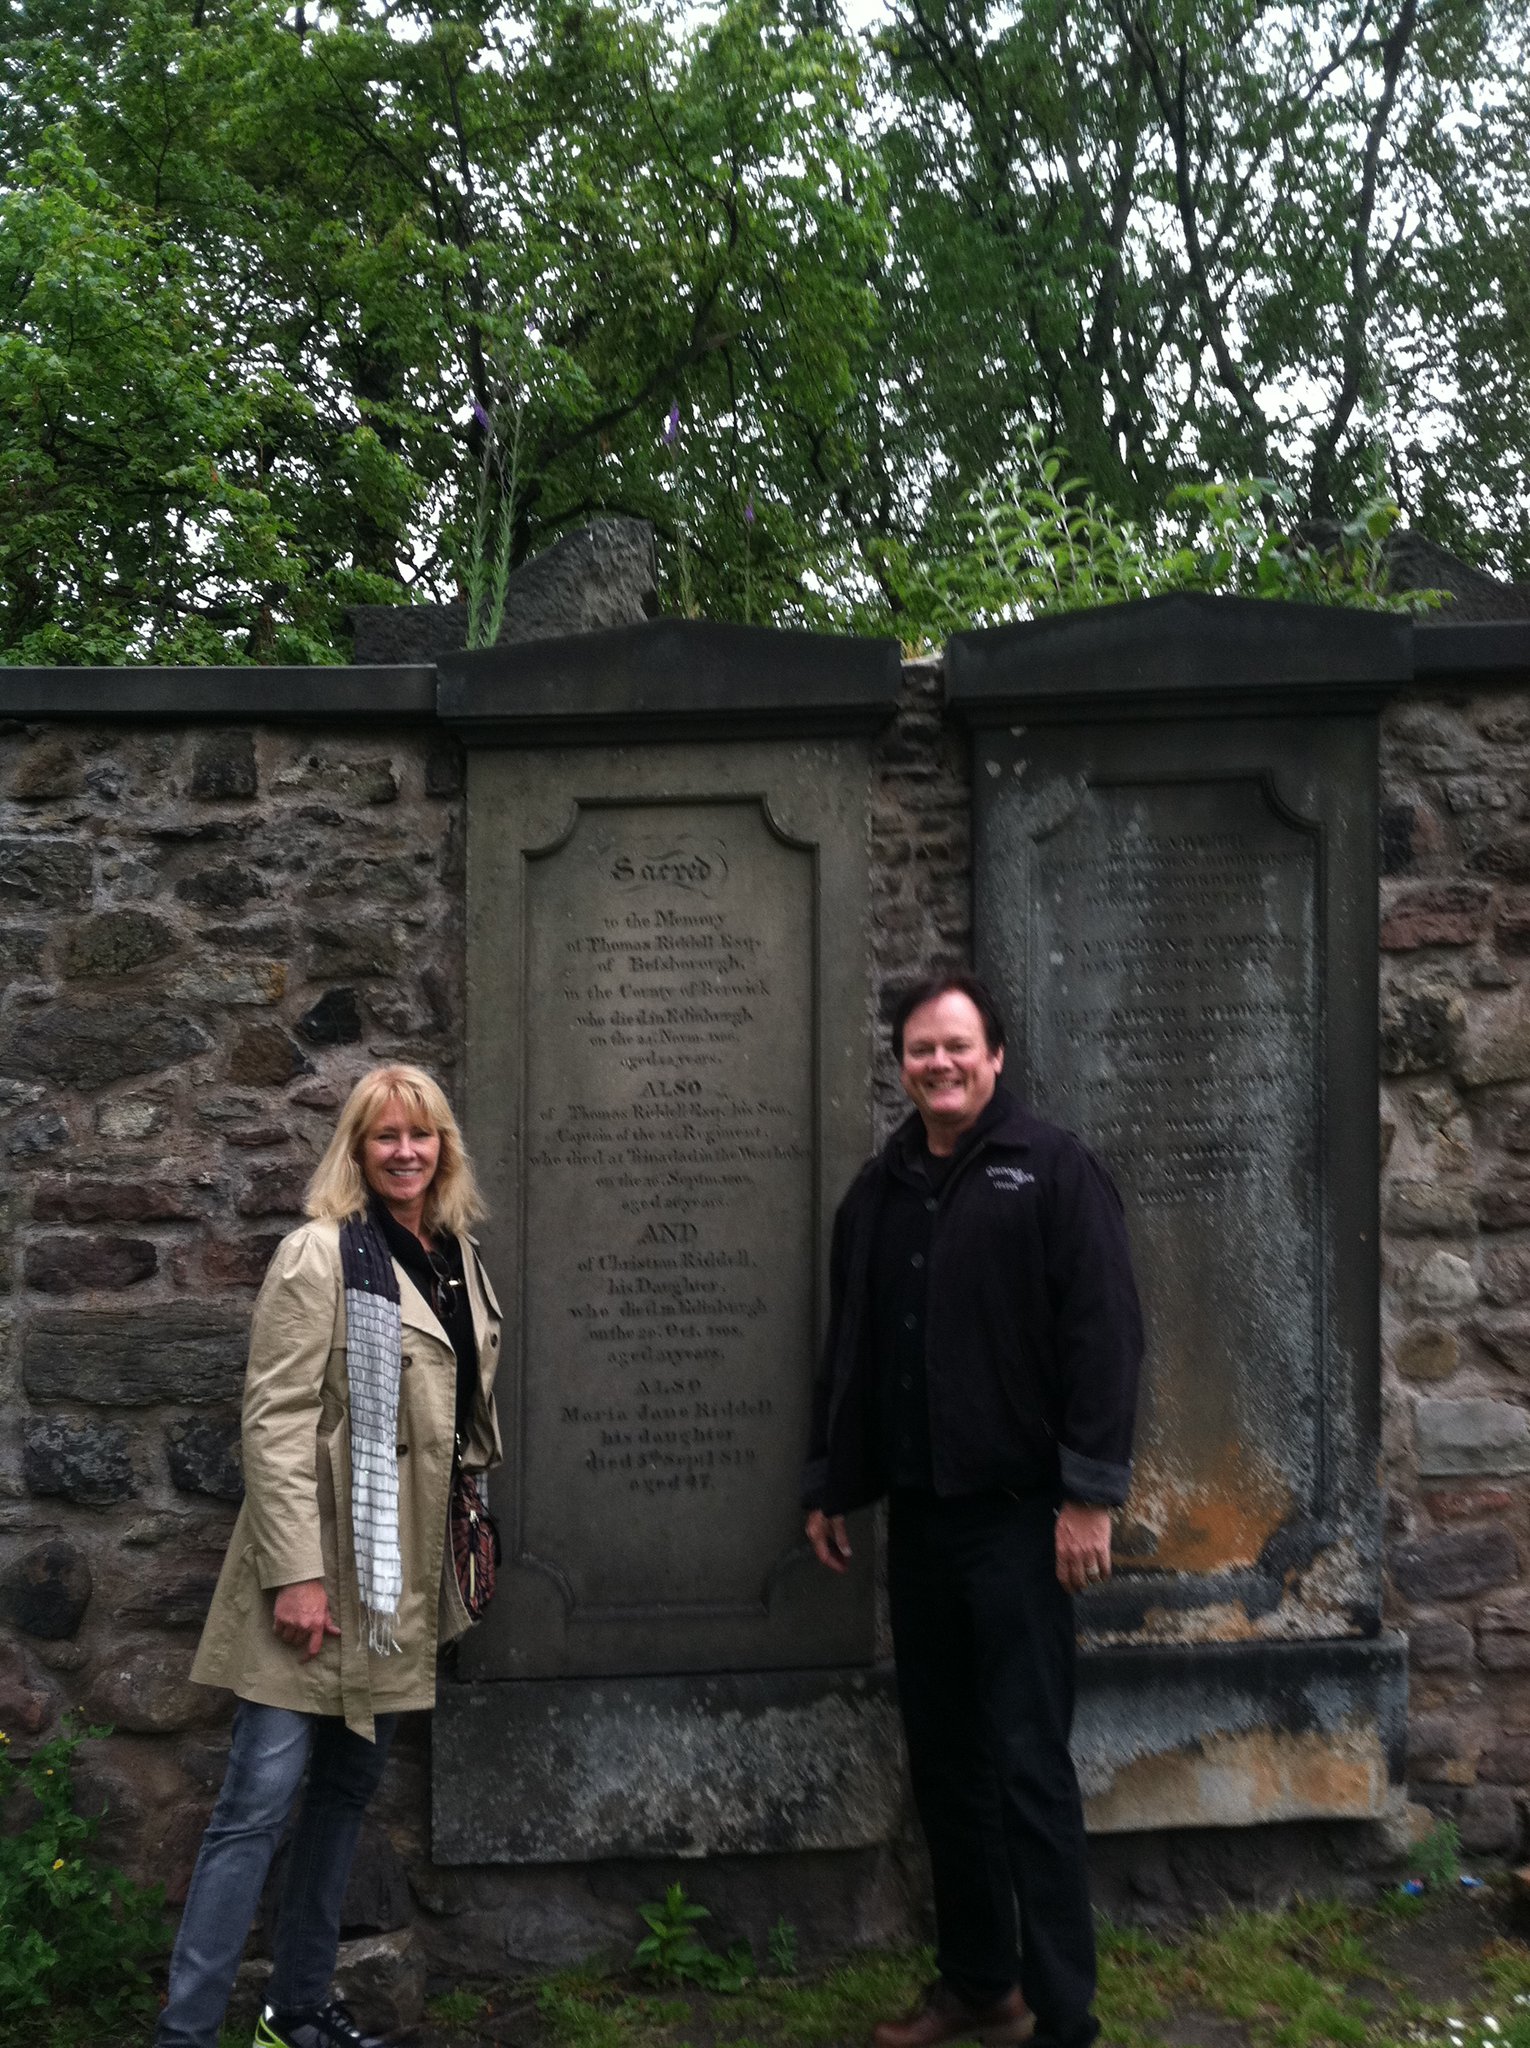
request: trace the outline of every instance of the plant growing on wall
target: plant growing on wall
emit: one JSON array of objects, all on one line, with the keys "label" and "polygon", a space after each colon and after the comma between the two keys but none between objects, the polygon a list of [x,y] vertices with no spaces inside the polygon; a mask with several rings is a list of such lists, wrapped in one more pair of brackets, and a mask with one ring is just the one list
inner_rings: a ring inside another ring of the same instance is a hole
[{"label": "plant growing on wall", "polygon": [[1439,593],[1390,590],[1383,544],[1398,517],[1398,506],[1379,496],[1366,503],[1355,518],[1319,535],[1302,533],[1293,492],[1269,479],[1181,485],[1170,492],[1164,511],[1141,521],[1116,515],[1079,476],[1068,476],[1066,451],[1047,447],[1036,430],[1025,433],[998,478],[975,489],[946,525],[933,552],[921,558],[891,547],[883,555],[885,573],[899,600],[903,637],[938,644],[952,632],[1180,591],[1198,591],[1412,612],[1438,605]]},{"label": "plant growing on wall", "polygon": [[146,1965],[169,1945],[161,1887],[142,1888],[87,1854],[97,1823],[74,1810],[73,1762],[81,1741],[110,1731],[94,1728],[68,1732],[21,1758],[6,1735],[0,1732],[0,1805],[9,1829],[0,1842],[0,2045],[39,2041],[38,2014],[47,2014],[54,2034],[73,2026],[80,2040],[95,2040],[153,2009],[155,2001]]}]

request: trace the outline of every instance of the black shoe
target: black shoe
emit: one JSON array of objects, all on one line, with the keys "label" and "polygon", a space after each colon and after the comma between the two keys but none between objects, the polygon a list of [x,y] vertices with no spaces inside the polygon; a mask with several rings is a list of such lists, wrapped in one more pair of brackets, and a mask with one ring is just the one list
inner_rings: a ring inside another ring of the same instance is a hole
[{"label": "black shoe", "polygon": [[381,2038],[364,2032],[341,2003],[332,2001],[319,2008],[280,2013],[268,2006],[264,2008],[257,2024],[252,2048],[385,2048]]}]

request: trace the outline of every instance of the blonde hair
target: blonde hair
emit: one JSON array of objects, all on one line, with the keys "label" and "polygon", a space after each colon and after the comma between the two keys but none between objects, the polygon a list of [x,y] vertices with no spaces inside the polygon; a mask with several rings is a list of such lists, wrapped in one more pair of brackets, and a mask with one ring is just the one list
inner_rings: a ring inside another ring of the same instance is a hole
[{"label": "blonde hair", "polygon": [[486,1212],[458,1124],[439,1084],[424,1070],[408,1064],[388,1064],[369,1070],[355,1085],[342,1110],[334,1132],[306,1190],[304,1209],[308,1217],[342,1222],[366,1210],[370,1192],[360,1162],[362,1140],[390,1102],[397,1101],[409,1115],[440,1137],[439,1166],[426,1193],[423,1220],[427,1229],[459,1233]]}]

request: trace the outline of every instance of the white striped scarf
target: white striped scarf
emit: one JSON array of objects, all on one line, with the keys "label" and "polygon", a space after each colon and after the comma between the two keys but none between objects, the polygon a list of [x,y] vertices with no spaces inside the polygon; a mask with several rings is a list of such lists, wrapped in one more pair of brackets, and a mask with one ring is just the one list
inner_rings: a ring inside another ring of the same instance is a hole
[{"label": "white striped scarf", "polygon": [[365,1642],[370,1650],[385,1655],[398,1651],[397,1617],[402,1591],[402,1566],[399,1531],[397,1426],[402,1350],[400,1287],[383,1232],[363,1214],[342,1224],[340,1242],[346,1315],[350,1419],[351,1515],[355,1562]]}]

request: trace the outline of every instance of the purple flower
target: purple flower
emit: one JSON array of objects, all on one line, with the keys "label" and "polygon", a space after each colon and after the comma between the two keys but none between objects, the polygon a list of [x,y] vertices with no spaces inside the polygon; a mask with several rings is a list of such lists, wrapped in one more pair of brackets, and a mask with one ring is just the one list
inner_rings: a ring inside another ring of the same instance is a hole
[{"label": "purple flower", "polygon": [[482,403],[475,398],[472,410],[474,419],[485,431],[490,433],[494,431],[492,418]]},{"label": "purple flower", "polygon": [[743,513],[744,522],[751,528],[755,522],[756,516],[752,489],[747,498]]},{"label": "purple flower", "polygon": [[665,445],[672,445],[678,440],[680,425],[680,409],[677,401],[672,403],[663,437]]}]

